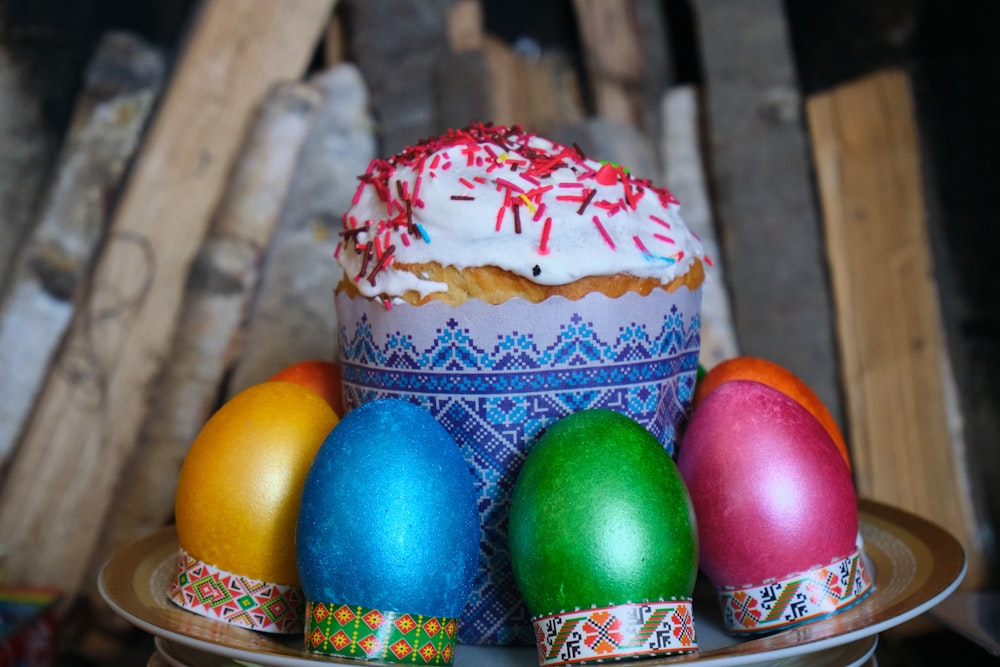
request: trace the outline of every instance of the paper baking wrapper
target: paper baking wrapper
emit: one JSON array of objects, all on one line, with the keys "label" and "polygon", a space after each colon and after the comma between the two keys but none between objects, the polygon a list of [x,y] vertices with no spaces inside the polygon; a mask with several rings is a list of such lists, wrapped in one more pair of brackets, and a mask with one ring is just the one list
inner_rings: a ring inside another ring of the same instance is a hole
[{"label": "paper baking wrapper", "polygon": [[682,288],[672,293],[657,289],[647,297],[632,293],[615,299],[596,293],[574,302],[558,296],[539,304],[517,299],[496,306],[473,300],[457,307],[435,301],[418,307],[400,303],[388,309],[379,303],[338,293],[336,299],[345,406],[348,410],[370,400],[394,396],[424,405],[454,437],[476,479],[481,525],[480,560],[474,589],[460,622],[459,642],[478,644],[534,644],[530,616],[516,588],[508,557],[506,525],[510,493],[527,451],[546,426],[568,414],[588,408],[606,408],[626,414],[643,424],[672,455],[679,428],[686,419],[695,385],[699,351],[701,291]]}]

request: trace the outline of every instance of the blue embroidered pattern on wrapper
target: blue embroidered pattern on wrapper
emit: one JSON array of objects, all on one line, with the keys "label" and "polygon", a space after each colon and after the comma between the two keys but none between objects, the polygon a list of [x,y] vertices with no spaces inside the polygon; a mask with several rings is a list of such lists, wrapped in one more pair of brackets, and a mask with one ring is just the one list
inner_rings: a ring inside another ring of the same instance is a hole
[{"label": "blue embroidered pattern on wrapper", "polygon": [[605,408],[628,414],[642,424],[673,454],[676,431],[685,419],[695,386],[701,325],[697,313],[687,321],[675,305],[653,324],[622,324],[614,337],[601,337],[586,319],[575,313],[559,325],[555,340],[539,342],[534,335],[512,330],[489,341],[477,340],[452,317],[436,330],[434,340],[418,346],[408,334],[392,330],[377,335],[366,314],[356,321],[352,332],[341,325],[339,343],[346,406],[351,407],[382,397],[404,398],[426,407],[454,437],[476,477],[482,528],[481,561],[474,590],[460,623],[459,640],[464,643],[532,643],[535,639],[529,616],[517,592],[507,555],[506,512],[508,498],[526,451],[539,432],[561,416],[586,408]]}]

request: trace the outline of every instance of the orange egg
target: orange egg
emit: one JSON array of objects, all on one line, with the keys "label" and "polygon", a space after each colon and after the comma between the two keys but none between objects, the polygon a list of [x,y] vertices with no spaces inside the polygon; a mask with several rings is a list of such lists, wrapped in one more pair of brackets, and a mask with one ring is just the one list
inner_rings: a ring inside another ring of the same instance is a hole
[{"label": "orange egg", "polygon": [[849,469],[851,464],[848,448],[838,424],[822,401],[807,384],[786,368],[778,364],[762,358],[751,356],[738,356],[723,361],[710,369],[697,383],[692,404],[693,408],[697,408],[700,403],[713,389],[730,380],[751,380],[767,385],[791,397],[808,410],[823,426],[840,452]]},{"label": "orange egg", "polygon": [[317,359],[312,359],[295,363],[285,367],[268,379],[295,382],[317,393],[325,399],[339,416],[343,416],[341,370],[339,365],[329,361]]},{"label": "orange egg", "polygon": [[303,484],[314,456],[338,419],[331,406],[317,394],[293,382],[269,381],[249,387],[230,399],[208,420],[192,444],[182,465],[176,491],[175,518],[179,545],[193,557],[228,572],[274,584],[299,585],[294,546],[294,532]]}]

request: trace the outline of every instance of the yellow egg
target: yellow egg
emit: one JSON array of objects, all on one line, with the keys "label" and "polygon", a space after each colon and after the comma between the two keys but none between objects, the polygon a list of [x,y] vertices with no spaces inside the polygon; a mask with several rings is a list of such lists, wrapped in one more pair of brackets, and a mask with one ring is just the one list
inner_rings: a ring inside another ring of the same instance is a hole
[{"label": "yellow egg", "polygon": [[230,399],[208,420],[192,444],[181,469],[176,492],[175,520],[180,547],[193,557],[228,572],[275,584],[299,586],[295,555],[294,530],[304,481],[317,450],[339,419],[328,403],[319,395],[294,382],[270,381],[249,387]]}]

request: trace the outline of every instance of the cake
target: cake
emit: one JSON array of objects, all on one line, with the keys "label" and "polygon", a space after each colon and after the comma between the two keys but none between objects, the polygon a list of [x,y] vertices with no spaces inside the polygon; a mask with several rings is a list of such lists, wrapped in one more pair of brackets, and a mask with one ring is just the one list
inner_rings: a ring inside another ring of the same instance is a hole
[{"label": "cake", "polygon": [[495,304],[517,297],[537,303],[557,294],[572,299],[597,291],[616,298],[627,291],[645,294],[654,289],[698,288],[704,278],[702,245],[680,220],[677,201],[668,190],[631,176],[623,167],[587,158],[579,147],[565,147],[516,128],[475,125],[412,146],[387,160],[374,160],[362,178],[351,207],[344,217],[343,243],[336,254],[346,273],[339,289],[390,303],[395,300],[421,305],[434,298],[456,306],[472,298]]},{"label": "cake", "polygon": [[424,141],[370,164],[345,215],[336,257],[345,272],[335,296],[346,411],[379,397],[401,397],[427,407],[456,440],[477,479],[482,530],[478,580],[461,622],[462,643],[534,643],[529,616],[513,582],[506,547],[506,510],[515,476],[532,442],[557,418],[585,408],[609,408],[642,423],[672,454],[679,427],[686,419],[696,380],[700,329],[700,289],[708,262],[700,243],[679,217],[679,204],[669,191],[631,173],[622,166],[588,157],[578,146],[563,146],[516,127],[475,124]]}]

